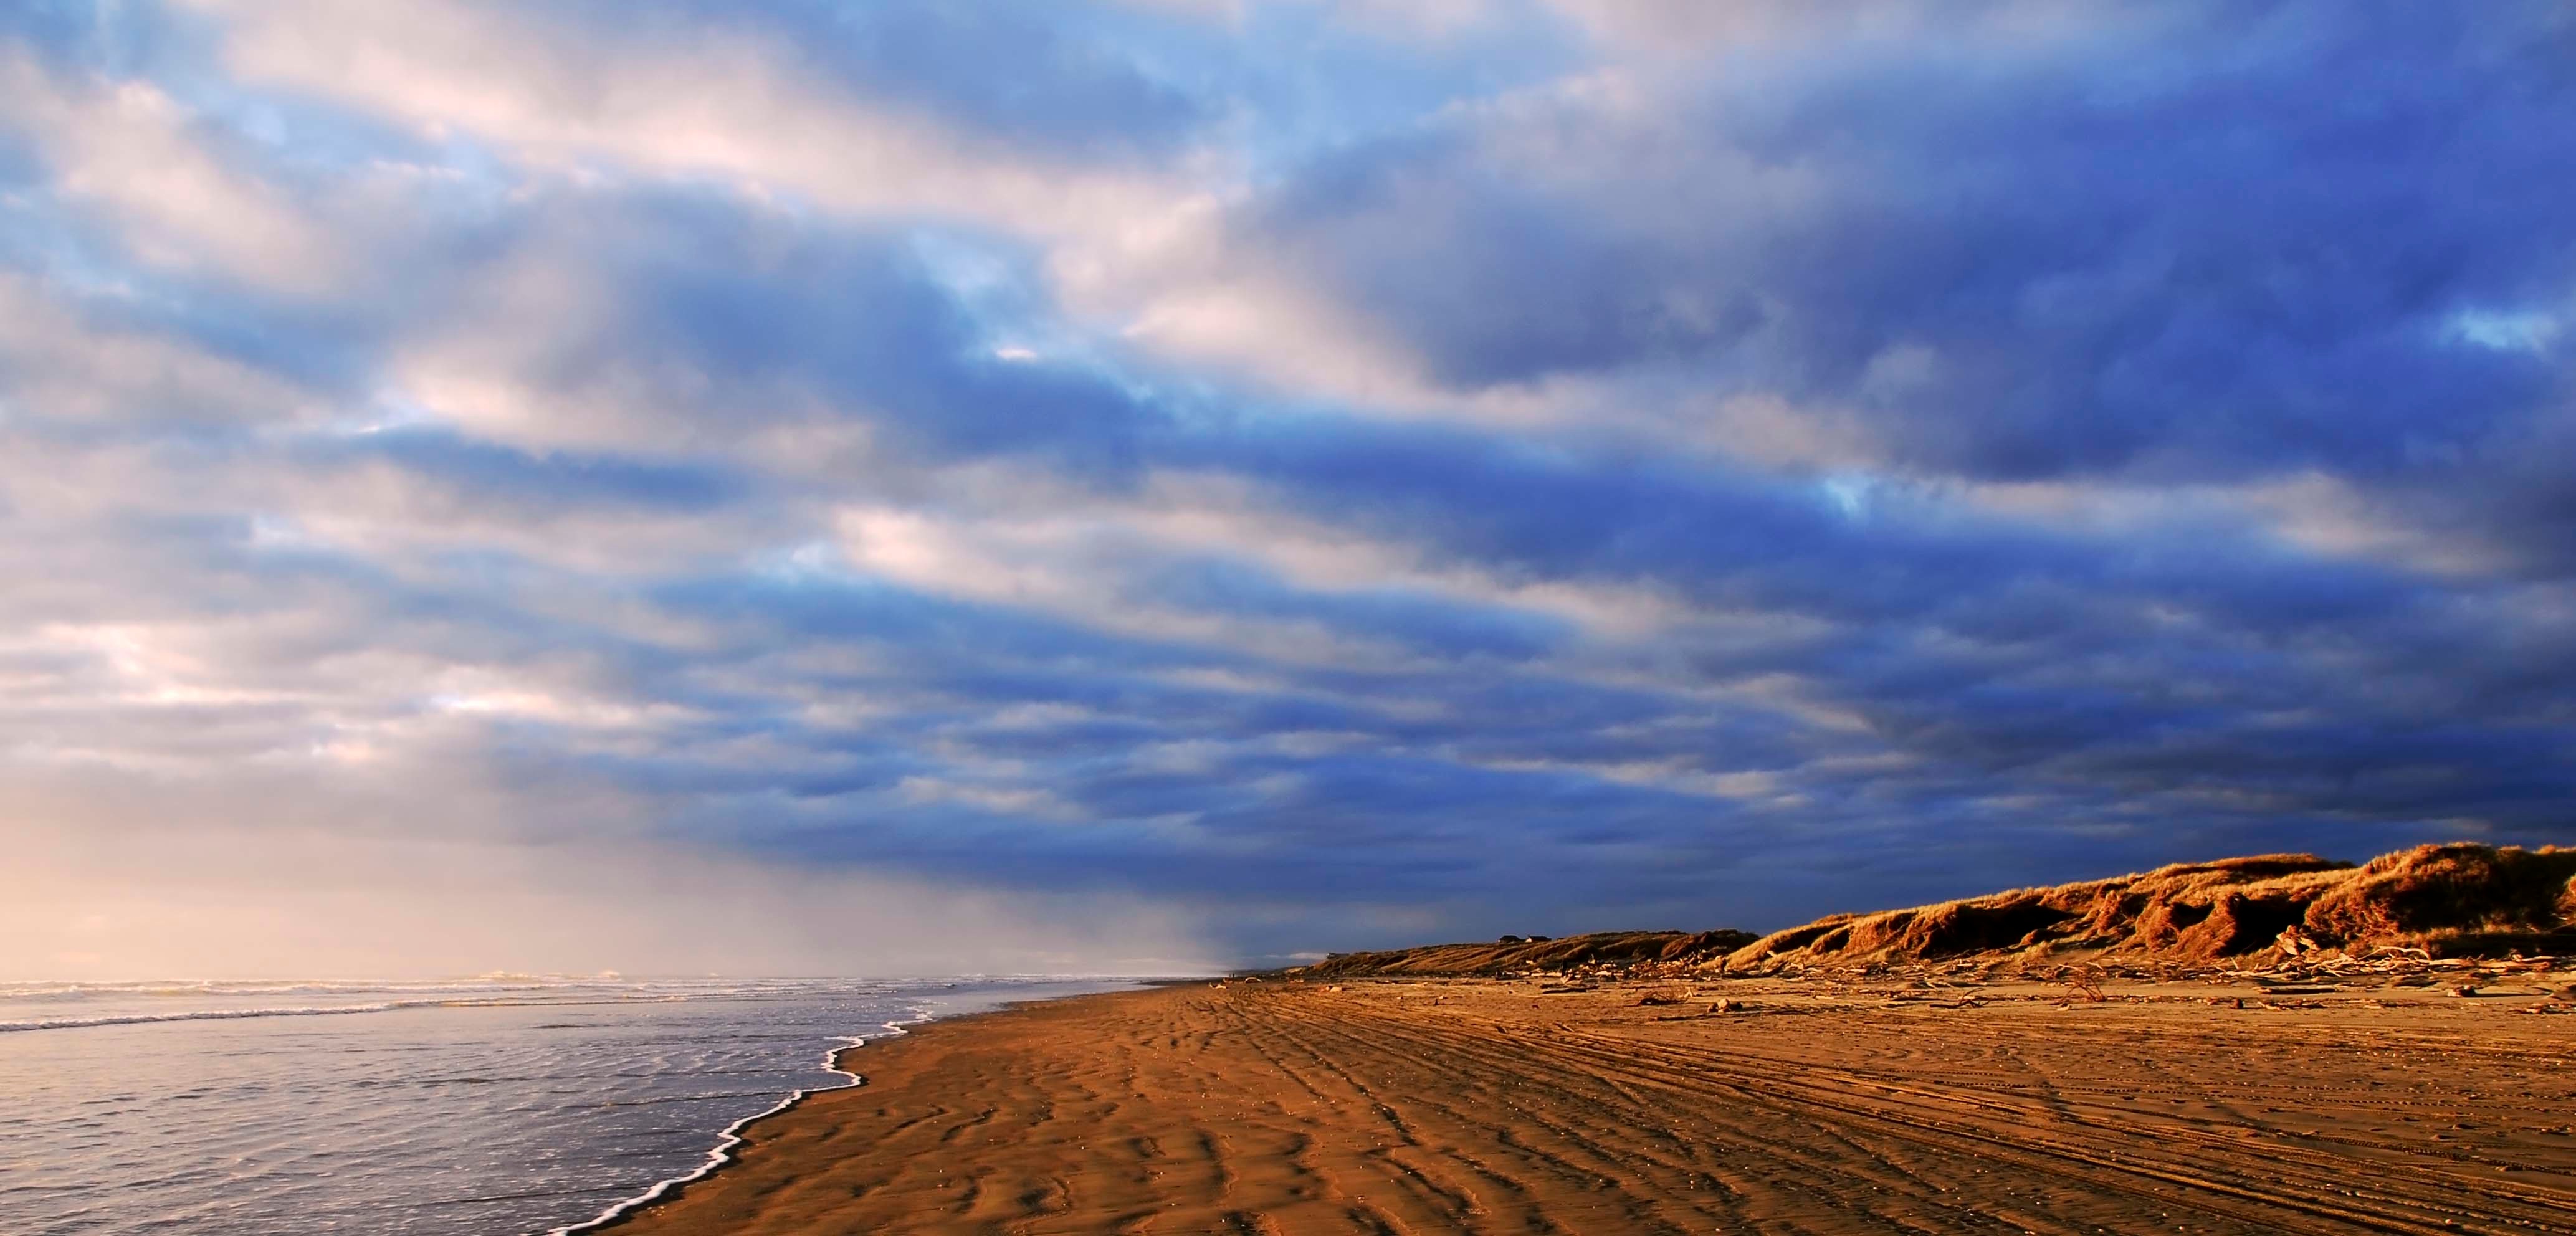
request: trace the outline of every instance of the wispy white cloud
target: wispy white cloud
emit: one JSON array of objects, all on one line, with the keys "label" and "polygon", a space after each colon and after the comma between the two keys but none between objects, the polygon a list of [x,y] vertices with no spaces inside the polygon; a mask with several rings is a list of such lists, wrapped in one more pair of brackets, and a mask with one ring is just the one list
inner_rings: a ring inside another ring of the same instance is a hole
[{"label": "wispy white cloud", "polygon": [[320,0],[184,0],[221,21],[224,62],[246,81],[305,92],[369,110],[436,138],[458,137],[490,144],[508,156],[571,172],[633,173],[713,179],[755,195],[792,194],[838,212],[975,221],[1042,237],[1116,229],[1124,219],[1155,214],[1169,193],[1154,177],[1011,150],[923,114],[875,105],[804,63],[790,40],[731,23],[646,18],[608,28],[552,20],[541,11],[452,0],[401,0],[355,8]]},{"label": "wispy white cloud", "polygon": [[0,51],[0,91],[12,100],[0,123],[34,144],[49,168],[49,188],[78,209],[112,219],[122,240],[149,266],[184,271],[206,269],[255,285],[307,296],[330,290],[348,275],[351,256],[292,194],[243,165],[241,143],[189,113],[178,101],[148,81],[103,79],[56,72],[21,50]]}]

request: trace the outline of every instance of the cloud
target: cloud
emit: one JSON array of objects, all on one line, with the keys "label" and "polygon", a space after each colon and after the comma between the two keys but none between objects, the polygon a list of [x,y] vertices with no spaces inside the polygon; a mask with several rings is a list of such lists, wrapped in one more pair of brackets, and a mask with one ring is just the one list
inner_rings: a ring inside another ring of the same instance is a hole
[{"label": "cloud", "polygon": [[[2262,19],[2205,19],[2072,37],[1878,42],[1866,37],[1708,77],[1622,66],[1443,112],[1415,127],[1333,151],[1247,199],[1168,254],[1159,286],[1129,275],[1142,323],[1206,320],[1209,305],[1256,324],[1181,340],[1291,381],[1309,347],[1376,372],[1318,372],[1332,394],[1443,393],[1472,414],[1499,389],[1646,379],[1645,399],[1688,383],[1666,431],[1757,456],[1802,450],[1754,412],[1785,405],[1832,462],[1984,477],[2031,477],[2140,468],[2207,476],[2303,465],[2380,472],[2467,448],[2543,413],[2557,388],[2543,335],[2512,349],[2464,344],[2452,325],[2560,305],[2576,279],[2551,193],[2567,155],[2542,117],[2561,87],[2550,66],[2566,32],[2537,10],[2363,21],[2289,5]],[[2357,78],[2375,82],[2372,109],[2264,107],[2262,100],[2345,97]]]},{"label": "cloud", "polygon": [[[1403,14],[1334,5],[1058,6],[1025,21],[914,5],[245,5],[203,0],[6,25],[0,320],[0,782],[33,896],[114,901],[99,949],[45,908],[14,968],[85,949],[130,968],[717,965],[696,926],[746,899],[770,908],[736,955],[765,968],[1024,967],[1009,958],[1250,957],[1453,933],[1770,922],[2240,849],[2363,851],[2426,837],[2567,841],[2571,697],[2570,238],[2560,214],[2566,24],[2535,7],[2372,15],[2302,4],[2109,16],[2014,4],[1880,5],[1828,27],[1784,6],[1468,5]],[[461,908],[549,923],[542,938],[451,932],[446,953],[406,949]],[[174,906],[226,924],[190,945],[166,930]],[[334,952],[309,924],[365,910]]]},{"label": "cloud", "polygon": [[0,372],[0,394],[21,410],[56,421],[94,425],[124,421],[232,423],[316,415],[321,401],[294,379],[203,348],[140,324],[115,322],[112,306],[85,305],[59,288],[15,272],[0,272],[0,355],[6,358],[5,372]]},{"label": "cloud", "polygon": [[[598,163],[800,196],[834,209],[873,215],[938,213],[1043,233],[1152,207],[1151,180],[1040,149],[1020,150],[1002,135],[1042,134],[1092,153],[1138,131],[1172,132],[1188,120],[1188,101],[1096,50],[1090,56],[1048,37],[923,6],[897,6],[840,26],[803,6],[784,6],[785,22],[694,6],[555,6],[535,11],[443,0],[414,0],[357,10],[330,4],[187,0],[222,23],[223,61],[242,78],[351,104],[435,138],[462,137],[544,166]],[[1032,74],[1011,90],[997,90],[966,56],[995,34]],[[844,86],[850,78],[891,87],[891,98]]]},{"label": "cloud", "polygon": [[139,260],[151,266],[183,271],[210,270],[241,281],[304,296],[324,292],[346,274],[347,257],[295,196],[257,172],[251,152],[220,129],[193,117],[183,104],[149,82],[85,80],[75,72],[58,72],[31,54],[15,48],[0,58],[0,87],[14,102],[0,124],[34,149],[48,190],[79,211],[106,216]]}]

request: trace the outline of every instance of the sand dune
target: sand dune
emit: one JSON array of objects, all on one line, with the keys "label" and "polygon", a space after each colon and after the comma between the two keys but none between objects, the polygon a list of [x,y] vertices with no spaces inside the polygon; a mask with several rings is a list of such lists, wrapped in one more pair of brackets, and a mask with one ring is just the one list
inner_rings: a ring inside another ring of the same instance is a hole
[{"label": "sand dune", "polygon": [[2274,855],[2170,866],[2139,875],[2014,892],[1864,916],[1838,916],[1766,937],[1726,955],[1720,964],[1729,971],[2023,952],[2049,956],[2085,950],[2106,957],[2189,961],[2330,949],[2421,948],[2433,955],[2501,955],[2509,950],[2576,953],[2576,850],[2502,848],[2455,842],[2392,853],[2355,867],[2302,855]]},{"label": "sand dune", "polygon": [[1408,976],[1494,975],[1604,967],[1618,968],[1695,966],[1755,942],[1756,934],[1732,929],[1697,933],[1666,931],[1592,933],[1556,939],[1545,937],[1508,937],[1496,942],[1457,943],[1392,950],[1331,954],[1325,961],[1291,971],[1317,978],[1369,975]]},{"label": "sand dune", "polygon": [[1665,985],[1478,981],[1242,982],[1090,997],[932,1026],[849,1056],[868,1081],[753,1129],[742,1163],[635,1219],[637,1233],[1171,1232],[2576,1232],[2576,1076],[2561,1066],[2576,1043],[2576,1017],[2546,993],[2569,976],[2537,963],[2489,968],[2482,999],[2401,986],[2129,985],[2082,999],[2063,986],[1954,984],[1936,977],[1757,979]]},{"label": "sand dune", "polygon": [[2452,842],[2396,852],[2357,866],[2306,855],[2267,855],[2168,866],[2149,872],[1867,914],[1838,914],[1758,938],[1736,931],[1596,934],[1535,943],[1463,944],[1333,956],[1300,972],[1313,977],[1595,971],[1672,975],[1862,968],[1922,960],[1972,960],[1989,968],[2013,970],[2078,962],[2187,964],[2332,952],[2355,956],[2382,949],[2417,949],[2429,956],[2503,956],[2515,951],[2576,955],[2576,848],[2525,849]]}]

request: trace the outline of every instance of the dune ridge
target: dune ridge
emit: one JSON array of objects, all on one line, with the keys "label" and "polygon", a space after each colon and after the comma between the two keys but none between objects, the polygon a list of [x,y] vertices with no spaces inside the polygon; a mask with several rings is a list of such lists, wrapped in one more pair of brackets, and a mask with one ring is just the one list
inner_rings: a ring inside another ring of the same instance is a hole
[{"label": "dune ridge", "polygon": [[2458,842],[2416,846],[2357,865],[2306,854],[2259,855],[2171,865],[2140,873],[1861,914],[1838,914],[1758,937],[1746,932],[1629,932],[1342,954],[1287,972],[1312,977],[1480,975],[1559,971],[1638,975],[1767,974],[1789,969],[1839,969],[1934,961],[1979,963],[1991,968],[2084,960],[2195,963],[2415,948],[2435,957],[2576,953],[2576,847],[2527,849]]},{"label": "dune ridge", "polygon": [[1653,931],[1604,932],[1565,937],[1506,937],[1497,942],[1444,944],[1392,950],[1331,954],[1321,962],[1287,971],[1314,977],[1377,975],[1425,977],[1487,976],[1532,971],[1689,964],[1755,942],[1755,933],[1723,929],[1709,932]]}]

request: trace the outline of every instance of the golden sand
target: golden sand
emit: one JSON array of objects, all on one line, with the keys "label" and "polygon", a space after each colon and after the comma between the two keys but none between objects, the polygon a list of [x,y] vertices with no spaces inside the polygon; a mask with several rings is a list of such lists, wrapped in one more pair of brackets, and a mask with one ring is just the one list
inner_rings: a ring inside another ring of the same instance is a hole
[{"label": "golden sand", "polygon": [[1762,980],[1550,990],[1534,982],[1472,981],[1208,984],[1086,997],[931,1025],[845,1057],[868,1080],[753,1127],[741,1162],[633,1219],[634,1234],[1222,1232],[2576,1232],[2576,1014],[2535,986],[2461,998],[2436,990],[2301,995],[2203,986],[2117,986],[2098,1001],[2040,986],[1926,989],[1890,983]]}]

